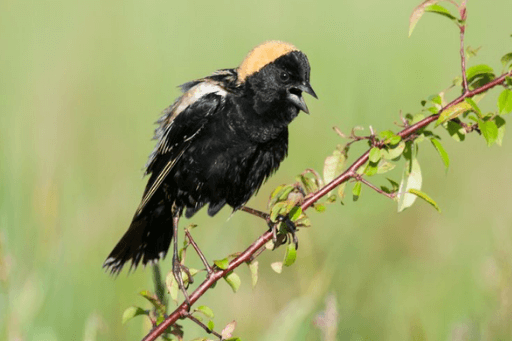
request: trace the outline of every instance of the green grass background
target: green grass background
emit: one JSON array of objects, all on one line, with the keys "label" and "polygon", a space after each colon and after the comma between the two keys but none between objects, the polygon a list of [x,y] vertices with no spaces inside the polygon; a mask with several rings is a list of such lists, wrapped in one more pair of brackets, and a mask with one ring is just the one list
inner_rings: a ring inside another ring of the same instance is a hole
[{"label": "green grass background", "polygon": [[[276,185],[294,181],[294,176],[309,167],[321,170],[324,158],[342,141],[331,129],[335,125],[347,133],[353,126],[372,126],[377,130],[394,129],[400,112],[419,112],[420,100],[449,86],[453,77],[459,75],[458,29],[446,19],[429,13],[419,22],[411,39],[407,37],[409,15],[420,0],[360,1],[160,1],[22,1],[2,0],[0,9],[0,340],[139,340],[150,327],[141,317],[121,325],[122,311],[133,304],[149,307],[137,292],[152,288],[150,268],[114,279],[101,271],[102,262],[129,225],[143,189],[142,168],[155,142],[150,141],[158,114],[178,96],[177,85],[208,74],[219,68],[236,67],[250,48],[267,39],[291,41],[308,55],[312,66],[311,82],[320,99],[306,98],[312,115],[301,115],[290,125],[290,154],[279,171],[248,204],[264,210],[269,193]],[[325,214],[309,213],[314,227],[299,232],[300,247],[296,264],[279,275],[270,270],[270,263],[281,259],[284,249],[264,253],[260,259],[260,282],[251,290],[249,271],[243,266],[238,271],[243,284],[236,294],[223,282],[200,300],[214,310],[217,327],[236,319],[238,325],[235,334],[246,340],[322,340],[321,332],[312,325],[328,294],[335,294],[339,314],[337,340],[512,340],[512,222],[511,195],[512,139],[506,135],[503,147],[486,148],[483,138],[473,134],[461,145],[440,131],[453,163],[447,174],[430,143],[423,143],[420,152],[425,190],[441,205],[442,215],[421,201],[402,214],[396,214],[396,204],[364,187],[359,202],[329,206]],[[483,47],[478,57],[470,59],[468,64],[488,63],[500,73],[499,57],[512,50],[511,0],[471,0],[468,5],[467,45]],[[219,259],[243,249],[265,230],[265,224],[250,216],[225,209],[212,220],[203,211],[190,221],[199,224],[193,235],[209,259]],[[186,340],[205,335],[198,327],[185,321]],[[496,93],[483,100],[488,110],[495,110]],[[364,151],[364,145],[352,149],[352,159]],[[162,264],[165,272],[171,267],[169,258]],[[199,266],[198,260],[190,257],[191,266]]]}]

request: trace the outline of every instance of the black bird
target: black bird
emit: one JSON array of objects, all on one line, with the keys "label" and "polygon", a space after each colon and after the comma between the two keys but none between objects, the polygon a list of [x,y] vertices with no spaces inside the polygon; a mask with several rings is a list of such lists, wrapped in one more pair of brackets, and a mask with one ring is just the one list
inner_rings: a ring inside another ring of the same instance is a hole
[{"label": "black bird", "polygon": [[[127,231],[102,265],[112,273],[119,273],[127,261],[131,261],[131,268],[135,268],[141,261],[144,265],[154,263],[166,256],[173,236],[177,235],[178,218],[184,213],[188,219],[204,206],[208,204],[208,215],[213,216],[227,204],[236,210],[241,208],[279,166],[288,153],[288,126],[301,110],[308,113],[308,109],[302,95],[303,91],[317,98],[310,84],[310,66],[306,55],[290,44],[278,41],[268,41],[254,48],[247,56],[238,68],[220,70],[207,77],[186,83],[180,87],[184,94],[164,111],[162,117],[156,122],[160,125],[155,131],[156,146],[146,166],[146,174],[150,176],[141,202]],[[181,274],[175,253],[173,260],[175,277]],[[176,254],[177,243],[174,237],[174,249]]]}]

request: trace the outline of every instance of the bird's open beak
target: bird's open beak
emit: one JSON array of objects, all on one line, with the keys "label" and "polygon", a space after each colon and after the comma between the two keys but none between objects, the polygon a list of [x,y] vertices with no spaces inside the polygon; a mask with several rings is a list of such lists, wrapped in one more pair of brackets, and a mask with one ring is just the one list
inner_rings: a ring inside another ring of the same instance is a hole
[{"label": "bird's open beak", "polygon": [[319,99],[318,98],[315,92],[312,88],[309,82],[305,82],[298,88],[301,90],[309,94],[315,98],[315,99]]},{"label": "bird's open beak", "polygon": [[318,98],[316,94],[309,83],[310,82],[305,82],[290,89],[287,98],[298,108],[308,114],[309,114],[309,110],[302,95],[302,92],[308,93],[315,98]]}]

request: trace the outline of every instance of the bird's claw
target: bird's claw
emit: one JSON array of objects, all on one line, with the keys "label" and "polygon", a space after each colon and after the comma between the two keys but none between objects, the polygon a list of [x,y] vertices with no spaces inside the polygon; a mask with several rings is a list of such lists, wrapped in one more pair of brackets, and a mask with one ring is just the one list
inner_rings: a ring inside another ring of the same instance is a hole
[{"label": "bird's claw", "polygon": [[[288,239],[288,234],[290,234],[295,245],[295,249],[298,249],[298,239],[296,235],[297,228],[295,224],[288,216],[278,215],[275,223],[269,221],[269,226],[273,234],[273,238],[274,248],[285,243]],[[280,223],[284,223],[285,228],[286,230],[286,234],[278,234],[278,228]]]},{"label": "bird's claw", "polygon": [[[184,296],[186,304],[187,304],[187,311],[190,311],[191,305],[190,299],[188,295],[187,290],[190,284],[193,283],[193,278],[188,268],[179,262],[177,260],[173,265],[173,274],[178,284],[179,288],[182,292]],[[188,278],[187,283],[185,286],[182,273],[182,270],[186,274]]]}]

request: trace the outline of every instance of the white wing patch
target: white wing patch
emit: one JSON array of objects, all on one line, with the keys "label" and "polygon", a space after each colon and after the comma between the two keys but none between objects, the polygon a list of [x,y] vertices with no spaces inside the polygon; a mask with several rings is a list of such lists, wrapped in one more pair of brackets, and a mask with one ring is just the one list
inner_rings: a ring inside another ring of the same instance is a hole
[{"label": "white wing patch", "polygon": [[173,109],[171,115],[168,119],[172,120],[180,113],[188,107],[193,104],[199,99],[206,95],[214,93],[224,97],[227,93],[227,91],[219,85],[210,81],[205,81],[196,85],[189,90],[178,100]]},{"label": "white wing patch", "polygon": [[172,124],[177,115],[184,111],[188,107],[204,96],[214,93],[223,97],[227,95],[227,91],[217,82],[207,79],[203,79],[201,82],[192,87],[174,102],[169,108],[165,109],[162,117],[157,121],[160,125],[155,131],[155,138],[157,141],[156,145],[147,162],[145,175],[149,174],[149,169],[158,154],[164,154],[170,151],[174,146],[166,145],[166,138],[172,128]]}]

